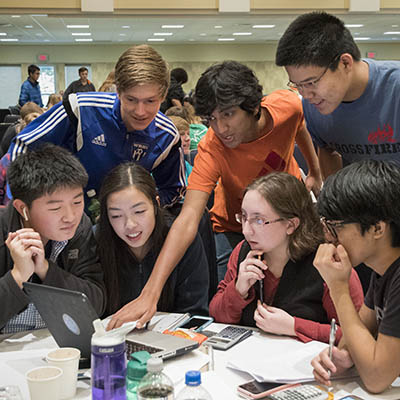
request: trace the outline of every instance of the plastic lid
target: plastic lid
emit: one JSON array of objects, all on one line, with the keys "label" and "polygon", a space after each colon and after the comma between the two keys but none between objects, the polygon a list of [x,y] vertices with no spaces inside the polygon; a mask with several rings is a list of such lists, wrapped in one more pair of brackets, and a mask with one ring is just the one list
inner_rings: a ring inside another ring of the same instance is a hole
[{"label": "plastic lid", "polygon": [[186,372],[185,377],[185,381],[186,385],[191,386],[197,386],[201,384],[201,375],[200,371],[193,371],[195,370]]},{"label": "plastic lid", "polygon": [[147,364],[147,371],[150,372],[158,372],[162,371],[163,367],[163,360],[160,358],[154,358],[152,357],[148,359]]},{"label": "plastic lid", "polygon": [[127,375],[129,379],[136,380],[140,380],[147,372],[146,364],[148,360],[151,356],[147,351],[140,351],[131,354],[131,358],[128,363],[127,368]]}]

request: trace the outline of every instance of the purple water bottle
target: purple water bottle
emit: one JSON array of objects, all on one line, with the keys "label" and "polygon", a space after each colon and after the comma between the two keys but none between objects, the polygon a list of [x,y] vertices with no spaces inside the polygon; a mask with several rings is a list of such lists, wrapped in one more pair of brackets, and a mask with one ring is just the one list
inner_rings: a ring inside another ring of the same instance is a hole
[{"label": "purple water bottle", "polygon": [[103,327],[100,320],[95,320],[93,324],[95,328],[95,332],[92,337],[91,344],[91,370],[92,400],[126,400],[126,366],[125,343],[125,332],[111,331],[106,332]]}]

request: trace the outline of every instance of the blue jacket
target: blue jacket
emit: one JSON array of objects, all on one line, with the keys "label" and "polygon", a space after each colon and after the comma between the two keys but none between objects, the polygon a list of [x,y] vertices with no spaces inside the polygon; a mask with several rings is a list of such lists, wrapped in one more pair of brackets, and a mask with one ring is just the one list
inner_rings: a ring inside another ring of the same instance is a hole
[{"label": "blue jacket", "polygon": [[31,101],[37,104],[41,107],[43,107],[43,102],[42,102],[40,86],[38,82],[34,83],[30,82],[29,78],[25,81],[24,81],[21,87],[20,95],[19,100],[19,105],[22,106],[26,103]]},{"label": "blue jacket", "polygon": [[123,162],[132,161],[136,162],[152,173],[156,183],[162,205],[170,205],[175,203],[183,196],[185,188],[185,173],[183,153],[180,146],[180,135],[171,121],[160,112],[145,130],[128,132],[121,118],[120,107],[120,101],[115,93],[88,92],[84,93],[72,94],[63,102],[56,105],[29,124],[14,140],[8,151],[11,161],[28,148],[32,148],[44,142],[49,142],[66,148],[76,155],[88,172],[89,180],[86,190],[86,194],[90,191],[97,195],[104,177],[112,168]]}]

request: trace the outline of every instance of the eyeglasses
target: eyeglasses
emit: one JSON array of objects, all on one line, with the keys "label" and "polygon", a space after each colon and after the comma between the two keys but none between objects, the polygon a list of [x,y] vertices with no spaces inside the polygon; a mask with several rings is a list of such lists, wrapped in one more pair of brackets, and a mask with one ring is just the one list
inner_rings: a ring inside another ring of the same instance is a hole
[{"label": "eyeglasses", "polygon": [[287,84],[288,87],[300,90],[309,89],[315,89],[320,81],[326,73],[337,60],[341,55],[339,54],[330,62],[323,72],[317,79],[313,80],[303,83],[298,83],[298,84],[291,81],[290,80]]},{"label": "eyeglasses", "polygon": [[244,224],[247,220],[251,226],[256,227],[262,227],[262,226],[282,221],[284,220],[284,218],[280,218],[273,220],[267,220],[264,218],[260,216],[249,218],[241,213],[236,213],[235,216],[236,221],[241,224],[244,225]]},{"label": "eyeglasses", "polygon": [[336,229],[342,227],[346,224],[349,224],[353,222],[345,222],[344,220],[334,221],[327,220],[325,217],[320,217],[320,221],[324,229],[336,240],[338,239],[338,235]]}]

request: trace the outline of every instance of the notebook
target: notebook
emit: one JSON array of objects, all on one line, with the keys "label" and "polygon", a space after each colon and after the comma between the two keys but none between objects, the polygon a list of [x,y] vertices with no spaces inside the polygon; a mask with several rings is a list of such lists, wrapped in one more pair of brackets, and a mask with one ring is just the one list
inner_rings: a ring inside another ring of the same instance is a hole
[{"label": "notebook", "polygon": [[[81,292],[27,282],[23,283],[24,290],[39,312],[58,345],[62,347],[75,347],[81,350],[82,358],[90,360],[91,348],[91,337],[94,331],[92,322],[99,317],[86,295]],[[127,356],[132,352],[146,349],[152,356],[165,359],[180,355],[197,348],[199,344],[192,340],[151,331],[145,329],[141,330],[136,329],[126,336]]]}]

